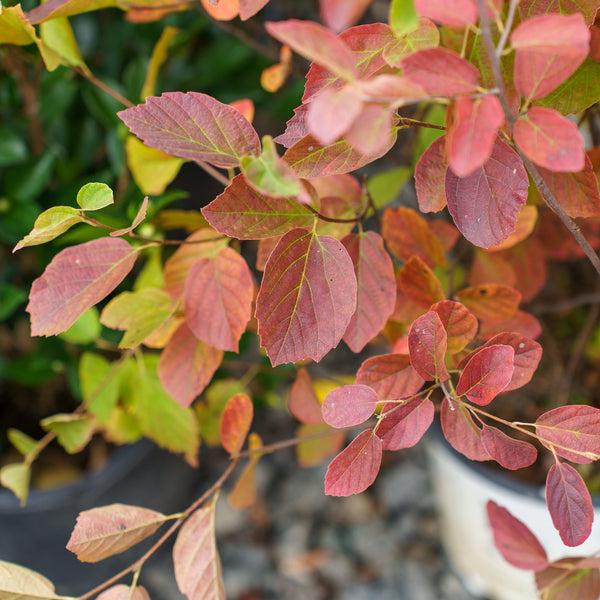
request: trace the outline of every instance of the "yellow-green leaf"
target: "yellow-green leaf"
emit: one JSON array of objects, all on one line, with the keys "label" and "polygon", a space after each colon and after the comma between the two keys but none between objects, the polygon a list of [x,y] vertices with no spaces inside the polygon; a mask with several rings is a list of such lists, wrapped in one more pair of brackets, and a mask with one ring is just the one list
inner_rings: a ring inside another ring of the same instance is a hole
[{"label": "yellow-green leaf", "polygon": [[12,445],[24,456],[26,456],[36,448],[38,441],[19,430],[14,428],[9,428],[7,432],[7,436]]},{"label": "yellow-green leaf", "polygon": [[396,35],[400,36],[410,31],[415,28],[418,22],[419,18],[414,6],[414,0],[393,0],[390,6],[389,19],[389,24]]},{"label": "yellow-green leaf", "polygon": [[2,7],[0,14],[0,43],[6,44],[23,45],[28,45],[38,41],[34,28],[26,19],[19,3],[18,5],[10,7]]},{"label": "yellow-green leaf", "polygon": [[[142,88],[141,95],[142,100],[155,94],[156,82],[159,70],[166,59],[169,45],[180,29],[168,25],[163,31],[159,39],[154,48],[149,62],[145,80]],[[152,192],[143,192],[149,194]]]},{"label": "yellow-green leaf", "polygon": [[89,70],[82,57],[80,52],[72,29],[69,22],[66,18],[59,18],[44,22],[40,26],[40,36],[45,49],[50,49],[56,56],[60,64],[80,67],[84,72],[89,73]]},{"label": "yellow-green leaf", "polygon": [[[27,500],[31,474],[30,466],[25,463],[14,463],[3,466],[0,470],[0,484],[9,489],[18,497],[21,502],[21,506],[25,505]],[[0,599],[3,597],[0,594]]]},{"label": "yellow-green leaf", "polygon": [[81,356],[79,367],[79,379],[83,397],[87,410],[94,415],[99,425],[103,426],[107,424],[117,403],[119,395],[119,389],[122,367],[109,376],[112,372],[113,365],[99,355],[87,352]]},{"label": "yellow-green leaf", "polygon": [[94,306],[84,312],[68,330],[60,334],[61,338],[70,343],[83,344],[90,343],[99,338],[101,331],[98,309]]},{"label": "yellow-green leaf", "polygon": [[36,220],[32,231],[21,240],[15,247],[13,253],[23,247],[37,245],[50,241],[65,232],[72,226],[83,221],[84,218],[80,211],[74,208],[65,206],[55,206],[43,212]]},{"label": "yellow-green leaf", "polygon": [[77,195],[77,204],[84,210],[94,211],[105,207],[114,203],[113,193],[111,189],[108,185],[101,183],[88,183],[81,188]]},{"label": "yellow-green leaf", "polygon": [[79,415],[60,413],[44,419],[40,423],[45,431],[54,431],[57,435],[57,439],[60,445],[70,454],[74,454],[82,450],[87,444],[91,438],[94,432],[94,423],[92,419],[84,415]]}]

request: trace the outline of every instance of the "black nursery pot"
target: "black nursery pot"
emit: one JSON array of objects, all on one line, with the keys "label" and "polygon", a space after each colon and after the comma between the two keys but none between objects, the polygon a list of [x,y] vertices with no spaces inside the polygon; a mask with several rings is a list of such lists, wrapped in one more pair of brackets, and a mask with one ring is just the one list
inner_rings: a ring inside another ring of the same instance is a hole
[{"label": "black nursery pot", "polygon": [[148,548],[149,541],[124,553],[93,564],[80,562],[66,547],[79,512],[100,506],[116,503],[132,504],[156,510],[167,514],[183,510],[191,501],[199,483],[199,473],[179,457],[160,449],[147,440],[133,445],[120,447],[111,454],[105,467],[97,473],[86,475],[73,484],[47,491],[32,491],[24,508],[20,507],[17,498],[7,490],[0,490],[0,559],[19,564],[39,572],[55,583],[57,594],[82,595],[135,561],[141,554],[140,548]]}]

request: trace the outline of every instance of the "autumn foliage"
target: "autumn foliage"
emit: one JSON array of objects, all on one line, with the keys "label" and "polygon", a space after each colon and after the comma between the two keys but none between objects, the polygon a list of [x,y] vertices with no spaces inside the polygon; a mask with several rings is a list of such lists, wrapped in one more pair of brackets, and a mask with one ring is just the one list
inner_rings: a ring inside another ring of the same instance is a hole
[{"label": "autumn foliage", "polygon": [[[142,434],[195,462],[200,437],[193,403],[208,387],[227,352],[238,353],[243,334],[256,335],[272,366],[321,360],[342,342],[364,358],[353,383],[337,387],[319,399],[308,371],[299,367],[288,405],[307,436],[347,427],[360,430],[348,444],[337,431],[312,448],[304,464],[334,455],[325,478],[325,493],[339,497],[362,492],[376,479],[384,452],[415,446],[439,414],[444,436],[457,451],[473,461],[494,461],[510,471],[534,464],[540,451],[549,452],[554,462],[547,475],[546,498],[552,520],[566,546],[579,546],[589,535],[593,518],[591,498],[580,473],[568,463],[584,464],[600,459],[600,408],[569,404],[541,413],[533,422],[516,424],[493,415],[502,394],[529,384],[541,358],[540,323],[520,306],[534,297],[545,284],[549,260],[558,259],[558,242],[548,243],[548,231],[557,231],[565,254],[586,255],[600,273],[594,217],[600,216],[597,167],[588,154],[574,116],[600,101],[599,71],[595,38],[591,34],[597,2],[562,5],[539,1],[464,0],[391,2],[388,23],[356,24],[371,2],[320,0],[322,23],[292,19],[265,23],[265,33],[310,62],[302,102],[278,137],[261,136],[238,108],[200,92],[169,91],[118,112],[121,122],[148,148],[219,171],[228,181],[222,192],[201,210],[205,222],[160,263],[160,285],[136,285],[104,302],[162,242],[133,234],[153,199],[147,197],[130,227],[60,251],[32,286],[28,307],[32,335],[47,336],[65,332],[87,310],[101,302],[101,323],[123,332],[120,349],[138,348],[156,404],[134,394],[133,413]],[[174,549],[175,573],[181,591],[189,597],[224,597],[214,537],[214,500],[204,500],[186,512]],[[488,510],[497,545],[510,563],[535,571],[540,590],[552,589],[555,581],[589,577],[590,600],[600,589],[597,558],[550,563],[535,536],[505,510],[491,503]],[[138,507],[111,506],[81,515],[68,546],[81,560],[94,561],[127,548],[154,532],[167,517]],[[79,222],[102,228],[102,209],[114,202],[109,187],[90,183],[77,196],[78,208],[59,206],[45,211],[15,250],[52,240]],[[233,502],[245,507],[263,441],[251,436],[251,449],[241,452],[253,419],[252,400],[244,393],[234,393],[223,410],[219,439],[234,461],[250,458]],[[359,170],[378,173],[415,127],[435,133],[414,157],[415,207],[393,204]],[[4,9],[0,30],[10,16],[24,34],[35,36],[34,24],[77,13],[74,2],[50,0],[27,14],[18,7]],[[85,440],[97,429],[115,437],[124,433],[109,415],[120,407],[117,397],[101,407],[90,395],[81,412],[91,418]],[[251,18],[268,1],[202,2],[214,19]],[[457,248],[467,240],[471,258],[462,279],[456,279]],[[256,241],[259,261],[248,263],[244,241]],[[119,368],[140,379],[138,368],[128,359]],[[27,493],[4,472],[3,482],[22,496]],[[139,0],[129,4],[134,15],[153,4]],[[427,119],[442,107],[442,125]]]}]

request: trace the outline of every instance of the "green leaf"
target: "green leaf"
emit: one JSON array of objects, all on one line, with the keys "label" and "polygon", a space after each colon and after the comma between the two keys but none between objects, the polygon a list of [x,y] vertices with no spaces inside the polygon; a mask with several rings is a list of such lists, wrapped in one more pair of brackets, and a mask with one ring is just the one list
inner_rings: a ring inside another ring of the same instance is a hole
[{"label": "green leaf", "polygon": [[12,445],[24,456],[26,456],[36,448],[38,441],[19,430],[11,427],[7,432],[7,436]]},{"label": "green leaf", "polygon": [[413,30],[417,25],[419,17],[415,9],[413,0],[393,0],[390,6],[389,19],[389,24],[396,35],[400,36]]},{"label": "green leaf", "polygon": [[197,455],[200,441],[197,422],[193,411],[178,404],[164,389],[159,381],[157,373],[158,354],[147,355],[143,356],[143,361],[138,361],[138,370],[136,374],[129,382],[129,391],[127,402],[130,409],[145,437],[149,438],[159,446],[175,453],[182,453],[188,463],[194,466],[197,464]]},{"label": "green leaf", "polygon": [[77,195],[77,204],[84,210],[98,210],[114,203],[113,193],[110,187],[102,183],[88,183],[81,188]]},{"label": "green leaf", "polygon": [[381,209],[395,199],[412,173],[411,169],[407,167],[400,167],[387,171],[378,173],[369,178],[366,186],[376,208]]},{"label": "green leaf", "polygon": [[43,212],[36,220],[33,228],[30,233],[21,240],[15,247],[13,252],[18,250],[23,247],[37,245],[50,241],[68,230],[72,226],[85,220],[80,211],[74,208],[66,206],[55,206]]},{"label": "green leaf", "polygon": [[85,344],[90,343],[99,338],[101,331],[98,309],[94,306],[84,312],[68,330],[60,334],[61,338],[68,342],[78,344]]},{"label": "green leaf", "polygon": [[11,128],[5,125],[0,127],[0,167],[11,165],[21,162],[27,158],[28,154],[28,149],[25,140]]},{"label": "green leaf", "polygon": [[106,379],[113,367],[107,360],[96,354],[86,352],[81,357],[79,365],[79,378],[83,399],[87,409],[95,416],[98,424],[103,426],[108,423],[119,399],[119,390],[122,367],[116,371],[110,379]]},{"label": "green leaf", "polygon": [[61,413],[44,419],[40,422],[45,431],[54,431],[57,435],[57,439],[60,445],[70,454],[74,454],[81,451],[87,444],[91,438],[94,432],[94,423],[92,419],[84,415],[65,414]]},{"label": "green leaf", "polygon": [[31,472],[29,464],[24,463],[15,463],[6,465],[0,469],[0,484],[9,489],[18,497],[21,502],[21,506],[25,506],[28,496]]}]

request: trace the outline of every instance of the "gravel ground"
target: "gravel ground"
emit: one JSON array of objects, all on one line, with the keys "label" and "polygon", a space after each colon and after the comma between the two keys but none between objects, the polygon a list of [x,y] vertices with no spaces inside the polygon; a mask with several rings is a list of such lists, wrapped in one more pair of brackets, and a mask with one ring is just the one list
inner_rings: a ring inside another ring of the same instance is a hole
[{"label": "gravel ground", "polygon": [[[373,486],[362,494],[345,498],[333,498],[323,495],[323,482],[326,466],[302,470],[294,465],[293,453],[286,451],[262,458],[257,471],[258,504],[240,513],[231,508],[222,493],[218,504],[216,520],[217,543],[222,561],[227,600],[475,600],[452,571],[444,556],[437,533],[435,505],[430,486],[422,446],[385,456],[386,463]],[[177,600],[182,597],[174,586],[172,564],[168,552],[145,568],[142,578],[153,600]],[[204,462],[206,481],[214,481],[226,466],[222,452],[211,452]]]}]

